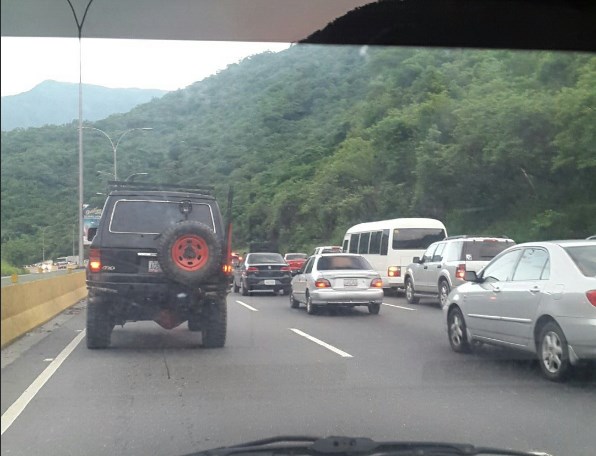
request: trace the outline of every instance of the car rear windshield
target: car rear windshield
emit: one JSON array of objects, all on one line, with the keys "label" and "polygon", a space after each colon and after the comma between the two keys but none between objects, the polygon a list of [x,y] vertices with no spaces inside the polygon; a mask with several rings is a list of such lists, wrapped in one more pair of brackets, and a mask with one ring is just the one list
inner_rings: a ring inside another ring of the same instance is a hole
[{"label": "car rear windshield", "polygon": [[440,228],[401,228],[393,230],[393,241],[392,246],[394,250],[403,249],[410,249],[425,250],[433,243],[442,240],[447,236],[444,230]]},{"label": "car rear windshield", "polygon": [[349,256],[325,256],[318,259],[317,270],[368,270],[373,268],[364,257]]},{"label": "car rear windshield", "polygon": [[509,241],[483,240],[476,241],[466,241],[462,250],[462,256],[461,260],[468,261],[489,261],[502,251],[515,244],[515,242]]},{"label": "car rear windshield", "polygon": [[208,204],[200,203],[192,203],[192,209],[187,217],[180,211],[180,202],[176,201],[127,200],[120,200],[115,203],[109,228],[110,232],[119,233],[159,234],[165,231],[170,226],[182,221],[189,220],[200,222],[215,230],[213,216],[211,208]]},{"label": "car rear windshield", "polygon": [[583,274],[588,277],[596,277],[596,246],[575,246],[573,247],[568,247],[564,248]]},{"label": "car rear windshield", "polygon": [[254,253],[249,256],[248,261],[251,264],[270,263],[274,263],[276,264],[285,262],[281,254],[271,253]]},{"label": "car rear windshield", "polygon": [[299,253],[295,253],[293,254],[287,254],[286,256],[286,260],[291,260],[304,259],[308,258],[306,254]]}]

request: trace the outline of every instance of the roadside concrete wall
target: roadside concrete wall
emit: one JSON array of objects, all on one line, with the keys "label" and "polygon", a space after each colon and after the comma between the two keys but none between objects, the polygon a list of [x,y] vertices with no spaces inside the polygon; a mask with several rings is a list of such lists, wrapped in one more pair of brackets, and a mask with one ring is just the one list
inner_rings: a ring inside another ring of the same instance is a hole
[{"label": "roadside concrete wall", "polygon": [[17,283],[12,285],[1,287],[1,346],[3,347],[26,333],[50,320],[64,310],[86,297],[87,293],[85,282],[85,271],[76,271],[65,275],[21,284]]}]

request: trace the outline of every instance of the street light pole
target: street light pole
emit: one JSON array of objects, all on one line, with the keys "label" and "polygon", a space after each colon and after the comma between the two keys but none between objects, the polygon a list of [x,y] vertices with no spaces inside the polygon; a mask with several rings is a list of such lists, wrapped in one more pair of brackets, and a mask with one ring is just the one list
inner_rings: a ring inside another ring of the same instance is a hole
[{"label": "street light pole", "polygon": [[103,134],[109,141],[113,150],[113,154],[114,172],[113,171],[114,180],[118,180],[117,177],[117,149],[121,141],[125,135],[132,131],[139,130],[148,131],[154,129],[150,127],[144,127],[132,128],[125,131],[120,135],[115,144],[110,136],[104,131],[98,128],[89,126],[85,126],[82,128],[95,130]]},{"label": "street light pole", "polygon": [[42,228],[42,264],[45,263],[45,230],[50,227],[48,226]]}]

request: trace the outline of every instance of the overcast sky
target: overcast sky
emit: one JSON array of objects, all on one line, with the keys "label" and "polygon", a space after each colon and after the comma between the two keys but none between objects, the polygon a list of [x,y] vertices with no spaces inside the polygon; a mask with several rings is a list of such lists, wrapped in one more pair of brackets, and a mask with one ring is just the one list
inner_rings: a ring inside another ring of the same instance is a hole
[{"label": "overcast sky", "polygon": [[[168,90],[183,88],[251,55],[258,54],[269,50],[275,52],[288,48],[289,44],[265,43],[123,40],[84,39],[82,43],[82,83],[99,85],[112,88],[146,88]],[[79,47],[77,39],[55,38],[25,38],[1,37],[1,95],[6,96],[26,92],[45,80],[53,80],[61,82],[79,82]]]}]

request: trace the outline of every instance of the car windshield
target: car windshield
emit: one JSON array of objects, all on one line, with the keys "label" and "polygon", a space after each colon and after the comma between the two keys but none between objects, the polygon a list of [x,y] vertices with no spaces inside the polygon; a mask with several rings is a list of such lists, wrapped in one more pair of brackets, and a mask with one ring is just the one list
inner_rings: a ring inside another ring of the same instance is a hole
[{"label": "car windshield", "polygon": [[286,254],[285,258],[287,259],[285,260],[295,260],[306,259],[308,255],[300,253],[296,253],[294,254]]},{"label": "car windshield", "polygon": [[247,263],[252,264],[282,263],[286,263],[281,255],[282,254],[270,253],[252,253],[247,258]]},{"label": "car windshield", "polygon": [[489,261],[502,251],[515,244],[514,242],[506,241],[500,241],[487,240],[481,241],[464,242],[464,247],[462,251],[462,256],[461,260],[472,261]]},{"label": "car windshield", "polygon": [[596,245],[591,245],[589,246],[584,246],[564,247],[565,250],[580,270],[582,274],[588,277],[596,277]]},{"label": "car windshield", "polygon": [[[596,234],[596,58],[594,1],[460,0],[2,0],[1,231],[2,291],[2,456],[123,455],[179,455],[281,435],[369,437],[373,439],[452,442],[568,456],[595,455],[596,351],[596,249],[586,237]],[[208,186],[217,205],[202,205],[203,198],[179,201],[180,190],[162,191],[150,201],[132,195],[144,185]],[[341,446],[330,445],[310,455],[343,456]],[[540,20],[546,13],[568,8],[571,15]],[[411,448],[391,455],[436,453]],[[495,41],[482,40],[486,29],[494,29]],[[464,242],[493,236],[500,241]],[[445,42],[433,40],[439,32],[447,34]],[[530,42],[516,49],[513,38]],[[565,45],[574,35],[581,45]],[[506,21],[494,19],[505,10]]]},{"label": "car windshield", "polygon": [[365,258],[357,256],[333,256],[327,255],[319,258],[317,265],[317,269],[321,271],[324,270],[370,270],[372,268]]}]

